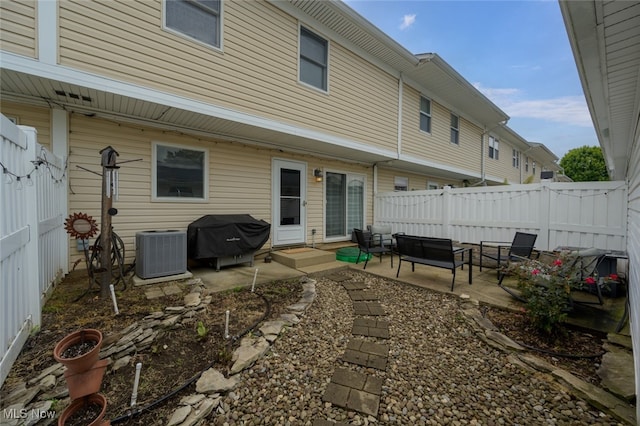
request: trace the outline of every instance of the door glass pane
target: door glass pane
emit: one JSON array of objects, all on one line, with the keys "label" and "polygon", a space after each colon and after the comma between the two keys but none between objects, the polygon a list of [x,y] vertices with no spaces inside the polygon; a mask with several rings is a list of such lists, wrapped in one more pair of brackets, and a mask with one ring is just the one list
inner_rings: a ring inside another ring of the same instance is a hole
[{"label": "door glass pane", "polygon": [[300,198],[292,198],[282,197],[280,201],[280,225],[300,225]]},{"label": "door glass pane", "polygon": [[346,236],[346,175],[336,173],[326,172],[326,236],[331,237]]},{"label": "door glass pane", "polygon": [[353,228],[363,229],[364,203],[364,181],[360,178],[350,177],[348,182],[347,203],[348,208],[347,225],[347,229],[350,233]]},{"label": "door glass pane", "polygon": [[300,225],[301,215],[301,210],[300,206],[301,202],[300,198],[301,190],[301,175],[299,170],[289,169],[282,168],[280,172],[280,225]]},{"label": "door glass pane", "polygon": [[300,197],[300,171],[291,169],[281,169],[281,196],[294,197]]}]

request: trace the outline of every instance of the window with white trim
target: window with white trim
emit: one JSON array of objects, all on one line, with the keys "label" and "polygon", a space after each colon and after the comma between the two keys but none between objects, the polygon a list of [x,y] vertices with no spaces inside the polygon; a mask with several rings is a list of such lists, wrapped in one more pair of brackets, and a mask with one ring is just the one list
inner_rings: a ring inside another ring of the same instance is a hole
[{"label": "window with white trim", "polygon": [[427,190],[435,190],[439,188],[439,186],[438,184],[434,182],[429,182],[428,180],[427,185]]},{"label": "window with white trim", "polygon": [[494,159],[498,160],[499,158],[499,140],[492,136],[489,136],[488,153],[488,157]]},{"label": "window with white trim", "polygon": [[420,130],[431,134],[431,100],[427,98],[420,96]]},{"label": "window with white trim", "polygon": [[459,117],[451,112],[450,121],[450,142],[454,144],[459,144]]},{"label": "window with white trim", "polygon": [[529,173],[529,157],[527,156],[525,156],[525,172]]},{"label": "window with white trim", "polygon": [[218,0],[164,0],[165,7],[164,20],[165,27],[182,34],[197,41],[216,48],[221,48],[221,33],[222,29],[221,10],[222,1]]},{"label": "window with white trim", "polygon": [[532,172],[535,177],[536,169],[536,163],[534,160],[532,163]]},{"label": "window with white trim", "polygon": [[208,151],[204,149],[159,143],[153,143],[152,164],[152,198],[156,200],[169,201],[206,200],[208,191],[207,178]]},{"label": "window with white trim", "polygon": [[395,178],[394,176],[394,190],[397,191],[408,191],[408,184],[409,182],[407,177],[400,177],[396,176]]},{"label": "window with white trim", "polygon": [[300,45],[299,80],[304,83],[324,91],[328,91],[328,41],[305,28],[300,26]]},{"label": "window with white trim", "polygon": [[513,167],[519,169],[520,167],[520,152],[514,148],[512,151],[512,163]]}]

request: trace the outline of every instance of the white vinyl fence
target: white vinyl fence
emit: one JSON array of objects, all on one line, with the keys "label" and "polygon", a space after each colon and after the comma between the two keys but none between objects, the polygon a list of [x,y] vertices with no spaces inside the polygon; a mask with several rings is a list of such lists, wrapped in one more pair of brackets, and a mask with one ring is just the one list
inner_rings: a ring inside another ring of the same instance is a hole
[{"label": "white vinyl fence", "polygon": [[404,192],[391,192],[379,194],[375,197],[375,224],[391,225],[394,232],[404,232],[408,234],[448,238],[462,242],[478,244],[482,240],[511,242],[516,231],[528,232],[537,234],[536,249],[541,250],[552,250],[560,246],[583,247],[593,247],[608,250],[626,251],[628,187],[623,181],[566,183],[544,181],[538,184],[508,185],[490,187],[462,188]]},{"label": "white vinyl fence", "polygon": [[42,306],[52,285],[68,271],[68,237],[64,229],[64,221],[67,210],[66,201],[66,168],[62,159],[56,157],[37,143],[36,129],[14,125],[5,115],[0,115],[0,164],[2,171],[0,186],[0,386],[2,385],[30,332],[40,326]]}]

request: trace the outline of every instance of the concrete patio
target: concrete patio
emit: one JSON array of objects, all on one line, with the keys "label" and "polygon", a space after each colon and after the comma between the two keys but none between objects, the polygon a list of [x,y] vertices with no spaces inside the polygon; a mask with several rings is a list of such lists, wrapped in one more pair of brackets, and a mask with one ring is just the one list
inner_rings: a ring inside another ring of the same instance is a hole
[{"label": "concrete patio", "polygon": [[[306,249],[272,253],[273,261],[266,263],[264,257],[256,258],[254,265],[250,267],[246,264],[223,268],[219,271],[206,267],[195,267],[190,269],[193,276],[202,280],[205,286],[213,290],[222,291],[244,286],[251,286],[255,277],[256,285],[278,279],[290,279],[312,274],[323,274],[343,268],[363,269],[364,263],[355,264],[334,260],[328,262],[327,250]],[[370,260],[365,271],[375,275],[444,293],[450,293],[452,274],[447,270],[417,264],[413,273],[409,264],[403,264],[399,277],[396,278],[398,259],[395,255],[392,268],[389,255],[385,255],[381,261],[376,257]],[[469,285],[467,279],[467,270],[457,270],[454,289],[452,293],[457,295],[466,294],[484,304],[519,311],[523,305],[497,285],[498,280],[496,270],[484,267],[482,273],[475,263],[473,269],[473,284]],[[629,336],[628,323],[624,321],[626,297],[608,298],[604,297],[604,305],[577,304],[568,319],[569,323],[582,327],[607,333],[615,333],[622,320],[624,323],[620,333]],[[581,292],[575,299],[591,302],[597,301],[596,296]],[[505,278],[505,284],[516,287],[516,282]],[[321,263],[313,263],[314,256]]]}]

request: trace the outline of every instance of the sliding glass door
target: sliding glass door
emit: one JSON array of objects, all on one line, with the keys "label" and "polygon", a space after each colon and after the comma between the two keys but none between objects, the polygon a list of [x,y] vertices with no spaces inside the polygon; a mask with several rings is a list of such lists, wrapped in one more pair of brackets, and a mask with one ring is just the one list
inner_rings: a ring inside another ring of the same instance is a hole
[{"label": "sliding glass door", "polygon": [[326,177],[325,192],[326,205],[325,217],[326,221],[325,226],[326,239],[350,237],[353,228],[363,228],[364,224],[365,189],[364,176],[332,172],[327,172]]}]

